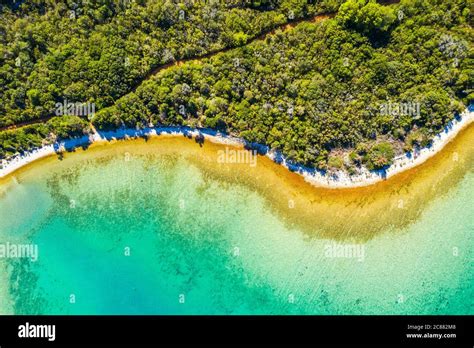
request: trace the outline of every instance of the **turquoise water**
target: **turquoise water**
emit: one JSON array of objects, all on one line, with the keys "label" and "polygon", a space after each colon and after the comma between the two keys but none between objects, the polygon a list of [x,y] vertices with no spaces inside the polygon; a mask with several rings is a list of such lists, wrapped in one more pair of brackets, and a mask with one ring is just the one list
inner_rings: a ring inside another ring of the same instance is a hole
[{"label": "turquoise water", "polygon": [[[474,314],[473,215],[474,174],[469,172],[460,184],[440,199],[431,203],[418,221],[402,231],[385,231],[364,244],[364,259],[327,257],[324,250],[332,241],[310,237],[287,226],[262,197],[243,186],[221,182],[207,175],[183,158],[151,155],[124,161],[123,157],[109,157],[99,162],[85,161],[26,177],[0,197],[0,242],[38,244],[39,258],[36,263],[26,259],[0,260],[8,281],[13,312],[25,314],[250,314]],[[9,302],[3,294],[0,304],[5,312]]]}]

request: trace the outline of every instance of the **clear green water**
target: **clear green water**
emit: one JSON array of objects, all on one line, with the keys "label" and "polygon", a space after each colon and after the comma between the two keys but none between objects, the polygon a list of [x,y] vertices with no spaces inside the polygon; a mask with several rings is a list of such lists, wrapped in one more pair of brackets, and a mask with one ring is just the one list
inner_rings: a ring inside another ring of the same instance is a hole
[{"label": "clear green water", "polygon": [[[429,205],[420,219],[400,233],[388,230],[366,243],[364,260],[325,257],[325,246],[332,241],[308,237],[285,226],[283,219],[270,210],[262,197],[242,186],[220,182],[210,178],[183,158],[149,157],[124,162],[122,157],[112,158],[99,164],[83,163],[71,169],[49,171],[43,175],[26,178],[0,197],[0,242],[33,243],[39,245],[39,260],[35,263],[25,260],[0,260],[8,281],[3,284],[10,291],[11,299],[0,297],[0,305],[4,313],[12,302],[14,313],[45,314],[442,314],[474,314],[473,215],[474,174],[470,173],[447,195]],[[75,294],[75,304],[69,300]]]}]

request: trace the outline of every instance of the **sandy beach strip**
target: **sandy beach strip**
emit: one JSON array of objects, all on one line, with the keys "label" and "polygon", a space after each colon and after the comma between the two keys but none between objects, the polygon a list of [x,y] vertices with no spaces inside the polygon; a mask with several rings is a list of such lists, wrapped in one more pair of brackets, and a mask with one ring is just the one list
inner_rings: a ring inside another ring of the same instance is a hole
[{"label": "sandy beach strip", "polygon": [[173,136],[201,137],[214,143],[238,147],[249,146],[257,149],[268,157],[290,170],[303,176],[306,181],[315,186],[329,188],[350,188],[367,186],[387,179],[397,174],[421,164],[440,151],[463,129],[474,121],[474,111],[467,110],[451,121],[442,132],[435,136],[430,146],[408,154],[404,154],[395,158],[393,163],[388,169],[379,171],[369,171],[365,169],[355,175],[349,175],[342,171],[330,174],[287,161],[279,152],[269,151],[267,146],[255,144],[247,144],[244,140],[207,129],[193,129],[186,127],[156,127],[140,129],[121,129],[114,131],[95,132],[90,135],[66,140],[39,148],[3,161],[0,170],[0,178],[5,177],[22,167],[38,159],[58,153],[97,142],[105,142],[115,140],[166,135]]}]

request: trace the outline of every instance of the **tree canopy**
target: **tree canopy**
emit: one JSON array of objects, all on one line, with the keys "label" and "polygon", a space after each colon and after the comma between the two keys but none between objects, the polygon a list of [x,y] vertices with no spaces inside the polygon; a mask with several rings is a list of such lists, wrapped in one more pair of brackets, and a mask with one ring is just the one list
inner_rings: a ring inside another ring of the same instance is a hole
[{"label": "tree canopy", "polygon": [[[185,125],[218,129],[280,151],[291,160],[322,169],[343,167],[353,174],[362,166],[375,170],[389,166],[395,156],[419,146],[424,146],[473,100],[472,84],[474,73],[472,39],[471,14],[467,0],[402,0],[400,4],[381,5],[373,1],[351,0],[343,3],[336,18],[313,22],[304,22],[286,30],[279,29],[261,40],[253,40],[262,30],[282,21],[289,21],[288,15],[280,16],[291,11],[296,18],[309,15],[314,8],[297,0],[275,2],[255,2],[246,7],[226,8],[221,22],[213,20],[208,22],[209,28],[222,22],[222,32],[216,32],[191,21],[179,33],[172,31],[178,20],[165,17],[167,2],[158,1],[160,9],[153,13],[153,1],[147,3],[155,25],[146,26],[149,17],[139,7],[125,10],[128,16],[116,14],[85,36],[84,41],[98,43],[81,54],[71,45],[80,34],[71,34],[70,41],[45,51],[36,64],[31,65],[26,88],[12,76],[9,83],[18,86],[3,95],[13,107],[4,107],[6,124],[23,120],[22,113],[37,112],[48,115],[56,96],[65,95],[69,98],[95,101],[99,107],[91,122],[99,129],[169,125]],[[179,50],[182,58],[224,47],[237,47],[196,61],[192,60],[148,76],[153,67],[168,60],[143,63],[149,55],[141,53],[149,40],[154,37],[156,22],[166,39],[156,39],[156,44],[165,45],[173,58]],[[13,146],[16,131],[4,131],[1,157],[28,146]],[[123,57],[123,49],[130,53],[130,66],[105,57]],[[314,5],[321,10],[335,5],[331,2],[321,2]],[[142,34],[135,34],[134,28],[148,28]],[[4,72],[10,72],[11,57],[9,64],[1,66]],[[263,17],[272,19],[265,26],[260,22]],[[196,32],[196,27],[203,32],[209,30],[204,36]],[[203,6],[201,15],[211,10]],[[202,46],[197,38],[202,38],[207,44]],[[225,25],[227,17],[232,24],[229,28]],[[131,19],[135,10],[137,18],[135,23]],[[107,39],[103,38],[102,31],[109,32]],[[44,72],[49,76],[43,85]],[[191,48],[189,52],[182,51],[183,47]],[[37,137],[47,136],[41,131]]]}]

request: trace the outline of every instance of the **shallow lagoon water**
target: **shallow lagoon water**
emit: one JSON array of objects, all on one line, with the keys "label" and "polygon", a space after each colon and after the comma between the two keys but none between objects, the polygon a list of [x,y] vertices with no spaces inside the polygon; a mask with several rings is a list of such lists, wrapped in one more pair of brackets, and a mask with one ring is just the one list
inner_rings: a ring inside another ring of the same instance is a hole
[{"label": "shallow lagoon water", "polygon": [[[3,271],[0,304],[3,313],[34,314],[474,314],[474,269],[472,265],[474,241],[472,149],[465,149],[472,141],[472,128],[445,152],[444,158],[435,159],[422,168],[374,188],[334,191],[312,188],[298,177],[260,157],[256,167],[216,164],[216,152],[223,146],[205,143],[202,148],[192,140],[172,138],[127,141],[93,147],[89,150],[65,155],[61,160],[53,156],[16,173],[0,185],[0,242],[38,244],[39,260],[16,259],[0,260]],[[326,250],[335,245],[356,245],[364,250],[363,257],[329,257]],[[456,153],[454,164],[449,160]]]}]

